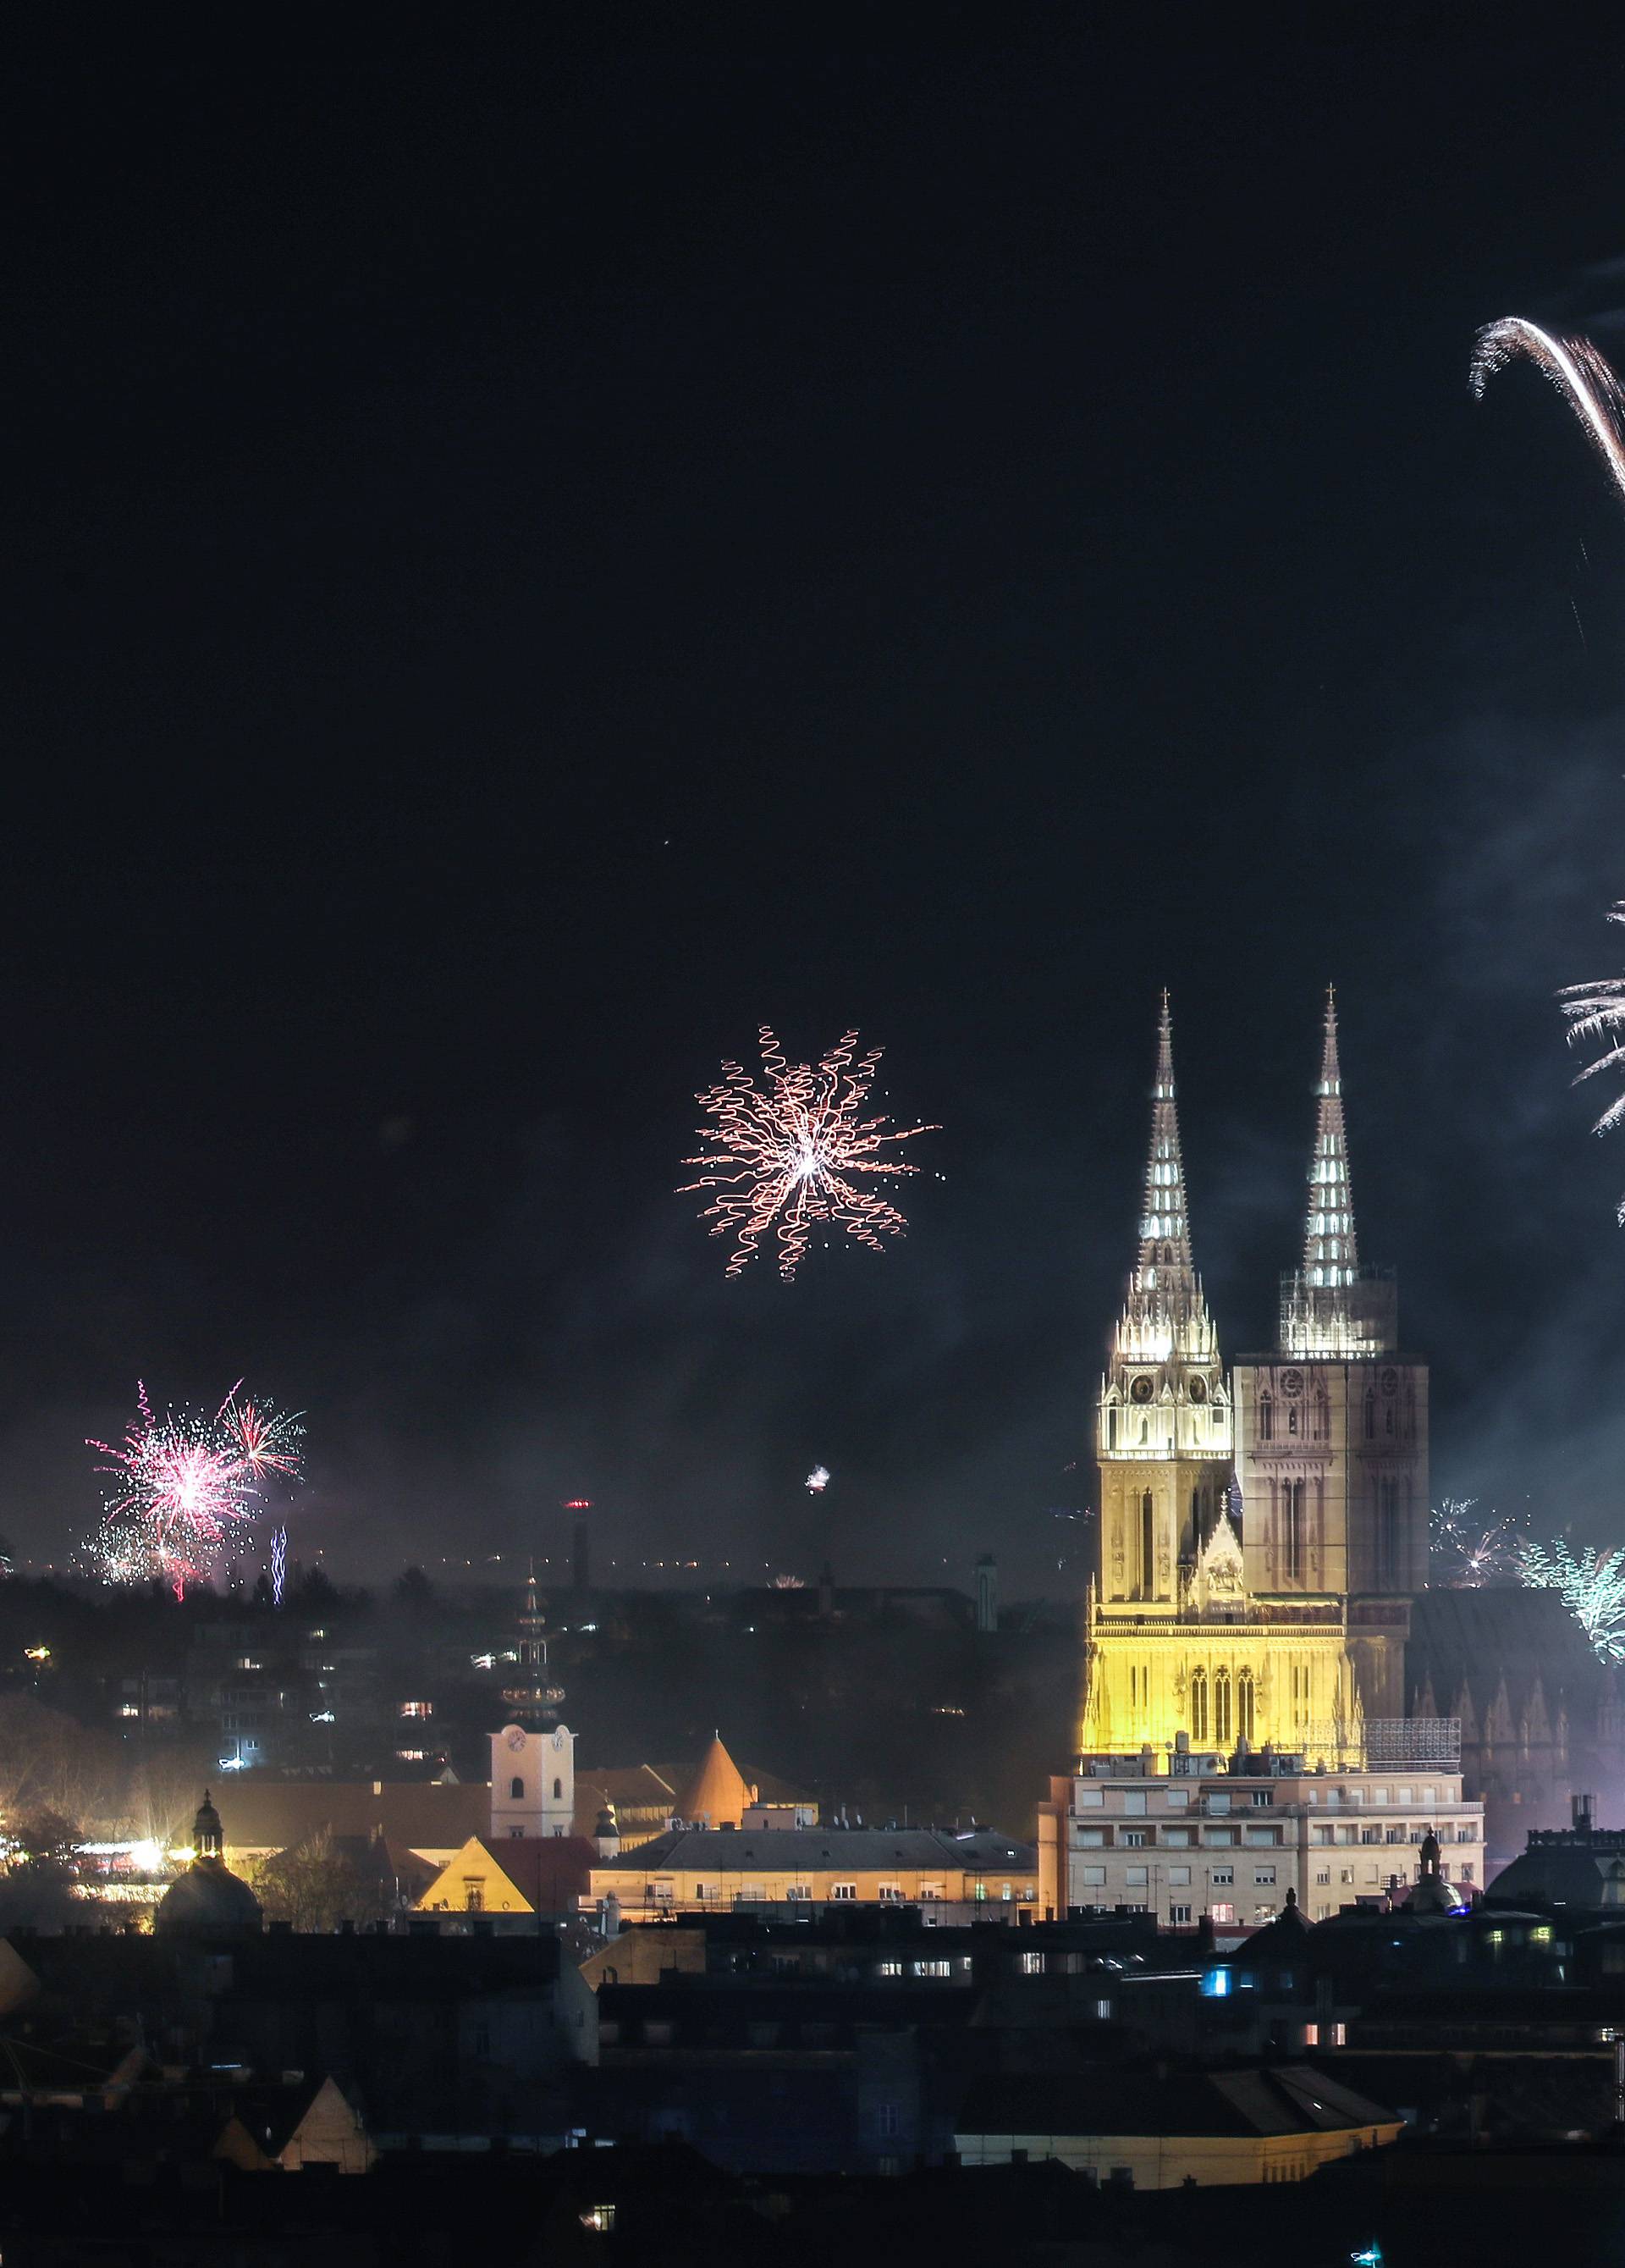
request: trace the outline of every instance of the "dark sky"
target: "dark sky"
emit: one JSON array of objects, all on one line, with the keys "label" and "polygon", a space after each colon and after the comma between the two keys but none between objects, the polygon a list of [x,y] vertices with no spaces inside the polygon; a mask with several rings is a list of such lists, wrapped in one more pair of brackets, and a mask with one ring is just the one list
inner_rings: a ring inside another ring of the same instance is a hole
[{"label": "dark sky", "polygon": [[[85,1436],[120,1425],[139,1374],[160,1401],[203,1403],[240,1375],[309,1416],[293,1549],[353,1573],[560,1544],[562,1496],[596,1499],[599,1554],[955,1581],[993,1547],[1016,1588],[1070,1587],[1055,1507],[1091,1504],[1091,1403],[1134,1237],[1158,989],[1170,986],[1197,1249],[1229,1353],[1265,1342],[1298,1236],[1321,987],[1339,983],[1357,1200],[1365,1256],[1399,1265],[1405,1339],[1435,1366],[1435,1484],[1620,1537],[1625,1145],[1592,1142],[1552,993],[1622,961],[1602,911],[1625,891],[1625,519],[1562,402],[1523,367],[1474,407],[1464,382],[1474,328],[1516,311],[1625,347],[1621,52],[1580,41],[1115,44],[1058,11],[930,44],[639,45],[444,44],[39,61],[10,75],[9,820],[0,841],[7,1071],[0,1093],[0,1524],[36,1556],[58,1556],[97,1510]],[[885,1047],[889,1108],[943,1123],[894,1248],[817,1250],[789,1289],[763,1263],[735,1285],[676,1185],[702,1085],[769,1020],[801,1058],[853,1023]]]}]

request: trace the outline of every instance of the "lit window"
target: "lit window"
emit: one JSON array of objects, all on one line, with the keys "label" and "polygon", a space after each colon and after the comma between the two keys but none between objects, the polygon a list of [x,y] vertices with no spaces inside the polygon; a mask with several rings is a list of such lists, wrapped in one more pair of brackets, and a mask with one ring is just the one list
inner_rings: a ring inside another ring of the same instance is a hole
[{"label": "lit window", "polygon": [[433,1715],[433,1705],[431,1702],[422,1700],[407,1700],[399,1705],[399,1714],[401,1719],[426,1719]]},{"label": "lit window", "polygon": [[830,1893],[832,1900],[839,1902],[855,1901],[857,1897],[857,1887],[855,1882],[833,1882]]},{"label": "lit window", "polygon": [[600,2203],[593,2205],[582,2212],[578,2217],[584,2228],[598,2233],[612,2233],[614,2228],[616,2218],[616,2205],[613,2203]]}]

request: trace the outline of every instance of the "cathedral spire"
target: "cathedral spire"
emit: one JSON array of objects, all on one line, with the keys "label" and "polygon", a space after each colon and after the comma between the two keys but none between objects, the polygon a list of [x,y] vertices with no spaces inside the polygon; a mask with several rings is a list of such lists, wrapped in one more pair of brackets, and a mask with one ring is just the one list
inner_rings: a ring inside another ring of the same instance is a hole
[{"label": "cathedral spire", "polygon": [[1305,1282],[1311,1286],[1346,1287],[1355,1283],[1359,1272],[1341,1084],[1335,990],[1328,984],[1325,1013],[1322,1063],[1318,1089],[1317,1133],[1310,1163],[1304,1265]]},{"label": "cathedral spire", "polygon": [[1137,1273],[1143,1289],[1159,1286],[1166,1292],[1194,1275],[1185,1183],[1179,1134],[1172,1049],[1172,1022],[1168,991],[1164,990],[1161,1000],[1157,1068]]}]

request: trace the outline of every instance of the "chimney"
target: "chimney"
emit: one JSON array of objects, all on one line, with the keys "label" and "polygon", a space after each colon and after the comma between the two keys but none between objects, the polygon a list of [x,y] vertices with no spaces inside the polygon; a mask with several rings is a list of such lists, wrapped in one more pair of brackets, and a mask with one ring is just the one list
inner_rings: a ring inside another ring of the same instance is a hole
[{"label": "chimney", "polygon": [[1594,1797],[1591,1793],[1571,1793],[1571,1809],[1572,1829],[1576,1836],[1589,1839],[1592,1832]]}]

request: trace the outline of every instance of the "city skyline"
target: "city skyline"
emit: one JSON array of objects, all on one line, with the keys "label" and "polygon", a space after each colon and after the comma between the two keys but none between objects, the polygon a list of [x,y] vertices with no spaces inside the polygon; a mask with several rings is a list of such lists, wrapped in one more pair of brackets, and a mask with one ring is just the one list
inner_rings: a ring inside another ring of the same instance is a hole
[{"label": "city skyline", "polygon": [[[1208,1297],[1232,1350],[1268,1342],[1279,1271],[1296,1264],[1320,998],[1336,983],[1365,1246],[1404,1275],[1407,1339],[1432,1366],[1436,1492],[1617,1540],[1618,1172],[1570,1080],[1557,989],[1608,961],[1618,861],[1624,529],[1583,437],[1526,364],[1469,394],[1474,338],[1509,310],[1620,353],[1607,88],[1540,45],[1388,55],[1302,42],[1147,47],[1048,21],[989,40],[755,53],[585,40],[532,74],[407,42],[316,87],[290,66],[53,64],[15,128],[20,163],[53,188],[17,247],[21,449],[11,516],[18,803],[0,893],[11,1007],[0,1350],[0,1525],[24,1558],[60,1557],[97,1520],[85,1439],[118,1440],[136,1377],[161,1407],[198,1406],[240,1374],[308,1425],[290,1550],[350,1574],[550,1547],[563,1499],[592,1497],[606,1563],[694,1555],[879,1580],[998,1554],[1009,1596],[1068,1581],[1055,1513],[1075,1512],[1140,1169],[1146,1036],[1165,985],[1178,1020],[1191,1196]],[[850,1027],[885,1042],[876,1110],[940,1127],[884,1253],[814,1244],[790,1286],[763,1266],[731,1283],[678,1182],[701,1090],[769,1022],[797,1064]]]}]

